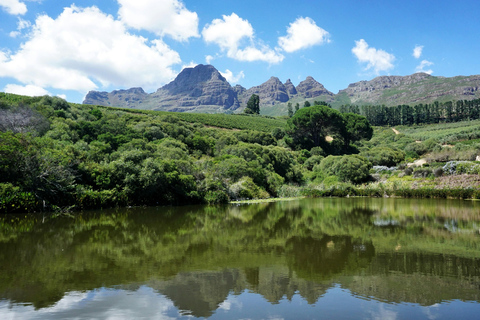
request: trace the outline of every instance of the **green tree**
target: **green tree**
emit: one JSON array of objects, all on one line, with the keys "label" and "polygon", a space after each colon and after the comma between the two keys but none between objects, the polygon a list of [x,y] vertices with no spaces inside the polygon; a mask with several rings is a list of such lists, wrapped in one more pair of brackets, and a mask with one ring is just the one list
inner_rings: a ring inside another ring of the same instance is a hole
[{"label": "green tree", "polygon": [[250,114],[259,114],[260,112],[260,105],[259,107],[260,100],[259,96],[255,94],[252,94],[247,103],[246,109],[244,111],[245,113]]},{"label": "green tree", "polygon": [[308,108],[303,108],[296,113],[293,117],[288,120],[287,125],[287,132],[292,141],[293,145],[305,149],[310,149],[314,147],[321,147],[325,150],[330,150],[330,143],[326,141],[327,136],[343,141],[345,134],[345,121],[341,113],[334,109],[324,106],[313,106]]},{"label": "green tree", "polygon": [[366,117],[353,113],[344,113],[343,116],[345,120],[346,130],[345,140],[344,140],[346,147],[352,142],[363,140],[371,140],[373,133],[373,129],[368,121]]},{"label": "green tree", "polygon": [[308,101],[305,101],[304,103],[304,107],[310,107],[311,105],[312,104]]},{"label": "green tree", "polygon": [[287,105],[288,112],[288,116],[289,118],[293,117],[294,113],[293,111],[292,104],[289,102]]}]

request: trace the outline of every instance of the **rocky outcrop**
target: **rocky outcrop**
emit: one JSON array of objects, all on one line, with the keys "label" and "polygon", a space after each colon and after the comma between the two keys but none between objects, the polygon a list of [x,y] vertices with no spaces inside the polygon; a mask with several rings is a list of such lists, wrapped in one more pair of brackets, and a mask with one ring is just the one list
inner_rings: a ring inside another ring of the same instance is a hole
[{"label": "rocky outcrop", "polygon": [[272,77],[267,81],[260,85],[247,90],[245,99],[243,102],[245,105],[252,94],[256,94],[260,97],[260,101],[261,105],[273,105],[280,102],[285,102],[289,100],[289,95],[288,95],[286,86],[276,77]]},{"label": "rocky outcrop", "polygon": [[297,94],[297,91],[295,87],[289,78],[285,83],[284,85],[286,89],[286,91],[289,96],[289,97],[293,96]]},{"label": "rocky outcrop", "polygon": [[337,97],[343,97],[344,102],[346,97],[354,104],[383,104],[390,106],[404,104],[431,103],[435,101],[462,100],[469,100],[480,97],[480,92],[477,90],[480,86],[480,76],[471,76],[467,77],[461,76],[449,78],[441,77],[435,77],[425,73],[417,73],[409,76],[381,76],[369,81],[362,81],[351,84],[345,89],[339,91]]},{"label": "rocky outcrop", "polygon": [[112,93],[104,92],[90,91],[86,96],[83,102],[85,104],[124,107],[128,108],[136,105],[142,102],[146,98],[147,94],[142,88],[133,88],[126,90],[117,90],[110,92]]},{"label": "rocky outcrop", "polygon": [[237,98],[237,94],[223,76],[212,65],[199,65],[194,68],[186,68],[177,76],[175,80],[161,88],[151,95],[149,100],[154,100],[157,105],[157,109],[189,107],[202,106],[216,106],[226,110],[231,109],[237,109],[239,105]]},{"label": "rocky outcrop", "polygon": [[296,91],[300,94],[305,98],[312,98],[317,97],[323,95],[332,96],[333,98],[334,94],[326,89],[323,85],[316,81],[313,77],[309,76],[304,81],[300,82],[300,84],[296,87]]}]

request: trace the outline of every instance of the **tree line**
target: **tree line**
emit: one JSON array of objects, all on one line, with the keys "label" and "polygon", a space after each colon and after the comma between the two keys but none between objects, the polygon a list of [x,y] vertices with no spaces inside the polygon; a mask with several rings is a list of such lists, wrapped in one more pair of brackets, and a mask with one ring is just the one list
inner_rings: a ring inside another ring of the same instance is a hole
[{"label": "tree line", "polygon": [[378,126],[390,126],[403,125],[426,124],[446,122],[448,123],[469,120],[473,120],[480,119],[480,99],[469,100],[463,100],[442,102],[436,101],[430,104],[417,104],[412,106],[404,104],[390,107],[383,105],[367,105],[363,106],[351,105],[342,105],[339,110],[343,113],[353,113],[365,115],[371,125]]}]

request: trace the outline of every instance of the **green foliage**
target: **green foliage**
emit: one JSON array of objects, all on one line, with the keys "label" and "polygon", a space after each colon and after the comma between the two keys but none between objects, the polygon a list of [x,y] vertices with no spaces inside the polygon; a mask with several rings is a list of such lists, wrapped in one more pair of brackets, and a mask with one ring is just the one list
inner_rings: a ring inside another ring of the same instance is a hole
[{"label": "green foliage", "polygon": [[343,116],[345,120],[346,124],[346,134],[345,136],[346,144],[350,144],[352,142],[363,140],[370,140],[373,135],[373,129],[368,121],[366,117],[359,115],[355,113],[344,113]]},{"label": "green foliage", "polygon": [[319,170],[328,176],[334,176],[338,177],[340,181],[345,182],[349,182],[356,183],[365,182],[369,177],[369,171],[372,166],[370,162],[365,158],[358,155],[345,155],[343,156],[329,156],[321,161],[319,165],[314,169],[317,171]]},{"label": "green foliage", "polygon": [[405,153],[400,150],[391,148],[386,146],[379,146],[373,148],[366,151],[361,152],[361,155],[371,162],[375,166],[385,166],[389,167],[394,166],[401,162],[405,159]]},{"label": "green foliage", "polygon": [[263,199],[271,197],[264,189],[260,187],[255,184],[252,178],[248,177],[243,177],[236,183],[231,185],[229,189],[230,198],[235,200],[250,199]]},{"label": "green foliage", "polygon": [[301,148],[308,149],[315,147],[321,147],[325,150],[332,149],[329,142],[326,141],[327,136],[331,136],[334,140],[337,139],[343,141],[345,134],[345,121],[342,115],[337,111],[326,106],[315,106],[301,109],[287,122],[287,132],[292,139],[293,145]]},{"label": "green foliage", "polygon": [[256,115],[260,114],[260,108],[259,103],[260,105],[260,99],[258,95],[254,94],[252,94],[247,103],[247,105],[244,111],[244,113],[249,114],[256,114]]}]

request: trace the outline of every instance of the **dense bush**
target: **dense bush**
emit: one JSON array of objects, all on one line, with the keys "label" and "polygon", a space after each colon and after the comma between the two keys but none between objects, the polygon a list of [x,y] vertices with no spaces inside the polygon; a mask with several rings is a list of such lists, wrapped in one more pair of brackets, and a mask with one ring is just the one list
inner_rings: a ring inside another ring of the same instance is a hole
[{"label": "dense bush", "polygon": [[315,170],[319,170],[328,176],[337,176],[341,181],[346,182],[359,183],[368,180],[369,176],[369,172],[372,166],[370,162],[366,159],[358,155],[345,155],[343,156],[329,156],[322,160],[320,164],[314,168]]},{"label": "dense bush", "polygon": [[403,151],[389,147],[385,146],[378,146],[362,152],[360,154],[372,163],[372,165],[379,166],[384,166],[391,167],[396,165],[401,162],[405,159],[405,154]]}]

